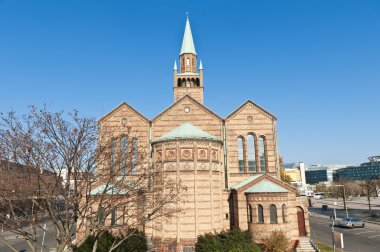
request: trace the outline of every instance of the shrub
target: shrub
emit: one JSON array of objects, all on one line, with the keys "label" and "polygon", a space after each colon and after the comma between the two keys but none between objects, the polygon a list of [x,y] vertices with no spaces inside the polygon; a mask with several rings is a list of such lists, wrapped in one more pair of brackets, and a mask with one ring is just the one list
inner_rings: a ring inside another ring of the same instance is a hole
[{"label": "shrub", "polygon": [[287,251],[289,250],[290,242],[289,238],[281,231],[275,231],[270,235],[266,236],[262,241],[261,245],[264,251],[267,252],[280,252]]},{"label": "shrub", "polygon": [[195,247],[195,252],[257,252],[261,251],[259,247],[253,243],[251,237],[252,239],[251,235],[248,230],[243,232],[237,228],[233,230],[223,231],[219,233],[208,233],[204,235],[199,236],[197,240]]},{"label": "shrub", "polygon": [[[112,251],[119,252],[143,252],[147,251],[147,244],[146,237],[140,232],[136,231],[114,250]],[[113,243],[120,241],[124,237],[113,237],[110,233],[106,231],[100,237],[98,241],[97,248],[96,252],[108,252],[112,246]],[[75,249],[75,252],[92,252],[93,247],[95,242],[95,236],[89,236],[83,244],[79,247]]]}]

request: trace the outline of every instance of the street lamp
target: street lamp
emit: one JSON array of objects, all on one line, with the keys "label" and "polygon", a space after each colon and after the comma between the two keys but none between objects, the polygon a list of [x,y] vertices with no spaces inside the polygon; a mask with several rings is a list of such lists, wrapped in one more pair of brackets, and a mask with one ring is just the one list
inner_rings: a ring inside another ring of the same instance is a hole
[{"label": "street lamp", "polygon": [[334,185],[338,187],[338,186],[341,187],[339,186],[343,187],[343,199],[344,207],[346,214],[346,218],[348,218],[348,212],[346,204],[346,199],[345,186],[343,185]]}]

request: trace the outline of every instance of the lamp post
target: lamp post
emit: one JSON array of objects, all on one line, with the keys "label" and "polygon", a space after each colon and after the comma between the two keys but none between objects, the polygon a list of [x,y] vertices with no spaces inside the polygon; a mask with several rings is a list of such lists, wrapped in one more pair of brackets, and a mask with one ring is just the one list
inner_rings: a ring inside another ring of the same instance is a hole
[{"label": "lamp post", "polygon": [[346,199],[345,186],[343,185],[336,185],[337,187],[339,186],[343,187],[343,199],[344,207],[346,214],[346,218],[348,218],[348,212],[346,204]]}]

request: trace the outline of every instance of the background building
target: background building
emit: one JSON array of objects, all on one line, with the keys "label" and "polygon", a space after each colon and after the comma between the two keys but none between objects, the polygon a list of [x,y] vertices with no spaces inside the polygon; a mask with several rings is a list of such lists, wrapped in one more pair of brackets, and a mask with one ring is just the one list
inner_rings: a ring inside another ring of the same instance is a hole
[{"label": "background building", "polygon": [[359,166],[349,166],[345,168],[337,169],[334,174],[334,179],[335,181],[344,180],[363,180],[380,179],[380,156],[373,156],[368,158],[370,162],[363,163]]}]

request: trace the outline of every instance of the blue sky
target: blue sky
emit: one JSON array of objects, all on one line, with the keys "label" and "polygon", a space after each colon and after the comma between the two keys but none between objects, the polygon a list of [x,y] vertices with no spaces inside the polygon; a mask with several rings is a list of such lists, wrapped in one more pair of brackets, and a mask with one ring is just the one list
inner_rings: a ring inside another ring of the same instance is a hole
[{"label": "blue sky", "polygon": [[246,100],[251,99],[278,117],[279,150],[286,162],[301,161],[308,163],[361,163],[370,155],[380,155],[379,113],[380,101],[380,1],[312,1],[141,1],[78,1],[38,1],[0,0],[0,111],[5,112],[12,109],[20,113],[26,112],[28,105],[46,105],[52,110],[71,110],[75,108],[85,115],[99,118],[125,100],[150,119],[172,103],[172,71],[174,59],[178,59],[185,22],[185,12],[190,11],[190,20],[196,49],[205,69],[205,104],[222,116],[227,115]]}]

